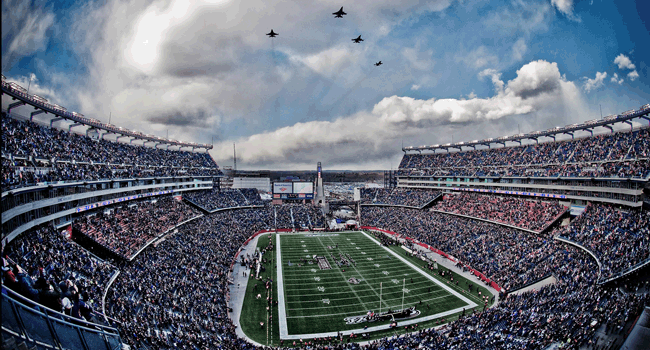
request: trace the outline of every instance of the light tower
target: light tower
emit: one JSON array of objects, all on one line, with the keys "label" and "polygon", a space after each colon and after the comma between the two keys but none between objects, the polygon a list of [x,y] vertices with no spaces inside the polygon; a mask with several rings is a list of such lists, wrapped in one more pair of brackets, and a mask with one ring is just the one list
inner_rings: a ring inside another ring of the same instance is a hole
[{"label": "light tower", "polygon": [[316,194],[315,203],[323,207],[324,207],[326,206],[326,202],[323,184],[321,162],[317,162],[317,169],[316,190]]}]

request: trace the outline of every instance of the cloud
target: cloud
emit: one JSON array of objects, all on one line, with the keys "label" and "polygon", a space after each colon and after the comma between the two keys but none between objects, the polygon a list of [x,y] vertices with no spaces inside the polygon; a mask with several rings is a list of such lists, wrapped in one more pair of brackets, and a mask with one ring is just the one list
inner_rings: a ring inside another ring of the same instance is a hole
[{"label": "cloud", "polygon": [[513,60],[518,61],[522,60],[523,57],[527,51],[527,47],[526,42],[523,38],[519,38],[515,43],[512,48],[512,54]]},{"label": "cloud", "polygon": [[404,48],[402,51],[402,55],[409,63],[411,67],[417,70],[430,70],[434,67],[434,62],[432,58],[433,50],[428,50],[424,52],[420,52],[417,48]]},{"label": "cloud", "polygon": [[[366,56],[383,36],[389,35],[396,25],[419,14],[443,10],[449,6],[450,0],[438,0],[425,3],[415,0],[404,0],[398,8],[389,0],[368,1],[354,9],[345,10],[351,15],[342,22],[328,15],[339,8],[327,2],[289,2],[277,0],[249,0],[242,2],[231,0],[188,1],[184,0],[156,0],[150,1],[124,0],[85,3],[70,15],[72,48],[86,65],[88,75],[70,89],[81,111],[87,114],[113,115],[114,123],[129,128],[161,130],[168,128],[172,138],[186,137],[197,142],[208,142],[212,134],[219,134],[228,123],[238,124],[239,133],[250,133],[295,123],[294,105],[314,98],[312,91],[319,91],[331,98],[342,87],[347,89],[362,78],[367,64]],[[349,38],[363,33],[366,41],[359,45],[351,45]],[[281,35],[272,40],[264,36],[272,28]],[[415,64],[427,63],[422,55]]]},{"label": "cloud", "polygon": [[[419,99],[395,95],[383,98],[370,109],[329,121],[315,121],[300,123],[242,138],[237,141],[238,155],[247,166],[254,167],[270,166],[280,164],[286,168],[308,166],[317,160],[337,164],[359,164],[367,160],[399,158],[400,149],[398,145],[401,139],[431,138],[435,134],[444,135],[449,128],[469,127],[489,121],[494,122],[505,118],[540,113],[555,109],[576,111],[576,101],[581,101],[581,95],[575,84],[562,77],[555,63],[540,60],[528,63],[519,69],[515,78],[504,84],[499,78],[500,74],[494,70],[485,70],[479,74],[484,77],[491,77],[495,85],[502,86],[492,97],[485,98],[455,99]],[[227,141],[216,145],[212,153],[219,163],[230,159],[232,144]]]},{"label": "cloud", "polygon": [[639,76],[639,75],[636,70],[633,71],[628,73],[628,77],[631,81],[635,81]]},{"label": "cloud", "polygon": [[594,79],[590,79],[586,77],[583,78],[587,80],[586,81],[584,85],[585,92],[589,92],[602,86],[603,86],[603,82],[606,77],[607,77],[607,73],[605,72],[597,72],[595,77]]},{"label": "cloud", "polygon": [[619,77],[617,73],[614,73],[611,79],[610,80],[611,82],[616,83],[620,85],[623,83],[624,79]]},{"label": "cloud", "polygon": [[2,2],[2,28],[3,56],[2,61],[3,71],[9,70],[17,60],[23,57],[29,56],[46,48],[49,39],[48,32],[55,23],[55,15],[51,12],[40,5],[29,1],[13,1],[10,0]]},{"label": "cloud", "polygon": [[420,89],[421,87],[420,85],[414,84],[411,86],[411,90],[416,91]]},{"label": "cloud", "polygon": [[508,83],[508,87],[513,91],[516,96],[526,99],[554,91],[559,87],[560,83],[563,79],[560,75],[556,62],[551,63],[541,60],[537,60],[529,63],[517,71],[517,77]]},{"label": "cloud", "polygon": [[456,58],[460,61],[475,69],[479,69],[489,65],[494,66],[498,64],[498,57],[490,53],[486,47],[482,45],[468,53],[465,54],[461,54]]},{"label": "cloud", "polygon": [[351,66],[360,60],[363,54],[361,51],[351,51],[350,46],[338,45],[311,55],[303,56],[299,54],[293,54],[289,51],[285,52],[288,54],[291,61],[303,64],[315,72],[326,77],[331,78],[339,74],[343,70]]},{"label": "cloud", "polygon": [[614,63],[617,64],[619,69],[628,69],[633,70],[636,68],[635,66],[627,56],[623,54],[620,54],[615,58]]},{"label": "cloud", "polygon": [[574,15],[573,10],[573,0],[551,0],[551,4],[557,8],[557,10],[564,14],[568,18],[575,21],[580,22],[580,19]]},{"label": "cloud", "polygon": [[548,24],[551,20],[552,6],[547,2],[534,2],[512,1],[508,7],[500,9],[491,13],[485,18],[484,23],[487,29],[494,33],[497,33],[503,36],[519,36],[521,35],[528,36],[535,32],[544,31],[548,29]]},{"label": "cloud", "polygon": [[504,82],[500,79],[501,75],[502,74],[494,69],[485,69],[478,74],[479,78],[490,77],[492,82],[494,85],[497,92],[501,92],[502,91],[504,86]]}]

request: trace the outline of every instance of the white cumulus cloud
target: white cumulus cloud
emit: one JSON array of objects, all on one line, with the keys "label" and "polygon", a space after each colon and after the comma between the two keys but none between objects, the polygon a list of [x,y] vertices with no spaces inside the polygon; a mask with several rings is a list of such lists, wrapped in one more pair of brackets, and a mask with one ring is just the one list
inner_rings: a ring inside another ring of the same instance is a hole
[{"label": "white cumulus cloud", "polygon": [[620,85],[623,83],[624,79],[619,77],[617,73],[614,73],[611,79],[610,80],[611,82],[616,83]]},{"label": "white cumulus cloud", "polygon": [[584,86],[585,92],[589,92],[602,86],[603,86],[603,82],[606,77],[607,77],[607,73],[605,72],[597,72],[595,78],[591,79],[586,77],[583,79],[586,79]]},{"label": "white cumulus cloud", "polygon": [[633,71],[628,73],[628,77],[631,81],[635,81],[639,76],[639,75],[636,70]]},{"label": "white cumulus cloud", "polygon": [[[567,81],[560,73],[556,63],[541,60],[528,63],[519,69],[515,78],[505,83],[500,80],[500,74],[494,70],[485,70],[479,74],[484,77],[490,77],[495,85],[500,86],[492,97],[480,98],[473,96],[469,98],[421,99],[396,95],[384,98],[368,110],[329,121],[313,121],[301,123],[242,138],[237,141],[238,161],[253,167],[282,163],[284,167],[308,166],[317,159],[326,162],[346,165],[363,163],[367,160],[380,159],[399,159],[399,141],[405,139],[431,138],[435,133],[443,133],[446,128],[476,125],[488,121],[497,121],[504,118],[522,115],[532,115],[556,108],[576,111],[575,102],[581,100],[580,92],[573,82]],[[229,160],[233,143],[224,142],[216,145],[212,153],[219,163]]]},{"label": "white cumulus cloud", "polygon": [[551,0],[551,4],[557,8],[557,10],[564,14],[567,18],[580,22],[580,19],[574,15],[573,10],[573,0]]},{"label": "white cumulus cloud", "polygon": [[620,54],[615,58],[614,63],[617,64],[619,69],[628,69],[633,70],[636,68],[635,66],[627,56],[623,54]]}]

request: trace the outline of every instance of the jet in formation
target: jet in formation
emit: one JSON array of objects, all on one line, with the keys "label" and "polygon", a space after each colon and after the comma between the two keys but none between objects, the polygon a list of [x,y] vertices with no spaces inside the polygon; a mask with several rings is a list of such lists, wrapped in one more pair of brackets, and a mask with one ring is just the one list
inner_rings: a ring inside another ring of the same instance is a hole
[{"label": "jet in formation", "polygon": [[379,62],[378,62],[373,65],[378,66],[379,66],[383,64],[380,60]]},{"label": "jet in formation", "polygon": [[272,29],[269,34],[268,32],[266,35],[272,38],[279,35],[278,33],[275,33]]},{"label": "jet in formation", "polygon": [[341,7],[339,11],[332,13],[335,17],[336,18],[343,18],[343,14],[344,15],[348,14],[343,11],[343,7]]},{"label": "jet in formation", "polygon": [[361,35],[360,34],[357,38],[351,39],[354,43],[361,43],[359,42],[363,41],[365,40],[361,39]]}]

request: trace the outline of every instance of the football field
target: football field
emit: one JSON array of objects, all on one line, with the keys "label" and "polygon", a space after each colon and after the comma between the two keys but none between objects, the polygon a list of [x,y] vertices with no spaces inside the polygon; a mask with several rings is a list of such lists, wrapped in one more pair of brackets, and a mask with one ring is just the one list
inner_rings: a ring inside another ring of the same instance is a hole
[{"label": "football field", "polygon": [[[381,246],[377,239],[363,232],[326,233],[308,232],[304,233],[280,233],[276,235],[276,258],[278,262],[277,271],[279,330],[281,339],[293,339],[335,336],[339,331],[343,334],[371,332],[388,329],[391,322],[396,321],[400,327],[440,318],[474,308],[477,304],[421,268],[424,262],[407,258],[400,249]],[[369,312],[378,315],[392,312],[394,316],[368,318]],[[407,310],[402,313],[395,315],[398,310]]]}]

